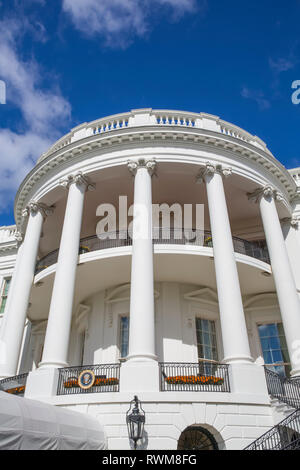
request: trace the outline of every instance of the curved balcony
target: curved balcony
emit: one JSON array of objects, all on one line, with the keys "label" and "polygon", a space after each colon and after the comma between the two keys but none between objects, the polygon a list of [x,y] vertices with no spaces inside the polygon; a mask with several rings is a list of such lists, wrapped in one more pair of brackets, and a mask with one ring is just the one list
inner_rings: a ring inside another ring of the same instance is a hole
[{"label": "curved balcony", "polygon": [[[153,228],[153,244],[168,245],[191,245],[196,246],[213,247],[212,235],[210,231],[174,229],[159,229]],[[102,239],[95,235],[83,238],[80,241],[79,254],[102,250],[127,246],[132,246],[132,237],[127,230],[105,233],[109,238]],[[233,236],[233,244],[235,252],[249,256],[269,264],[270,262],[268,251],[265,245],[260,242],[250,242]],[[51,252],[37,262],[36,266],[35,275],[57,262],[59,249]]]},{"label": "curved balcony", "polygon": [[112,115],[79,125],[52,145],[51,148],[40,157],[39,161],[43,160],[52,153],[62,149],[81,139],[101,134],[106,134],[114,131],[142,127],[140,126],[170,127],[174,129],[195,129],[213,131],[245,142],[251,144],[268,153],[270,153],[265,144],[261,139],[253,135],[233,124],[223,120],[216,116],[205,113],[197,113],[174,110],[156,110],[149,108],[145,109],[133,110],[129,112]]}]

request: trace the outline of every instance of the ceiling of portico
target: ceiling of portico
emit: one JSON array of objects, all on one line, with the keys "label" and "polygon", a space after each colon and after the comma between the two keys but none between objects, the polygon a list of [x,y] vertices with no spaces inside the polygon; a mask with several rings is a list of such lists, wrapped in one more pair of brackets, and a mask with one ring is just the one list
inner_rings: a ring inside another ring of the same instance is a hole
[{"label": "ceiling of portico", "polygon": [[[199,168],[195,165],[178,163],[160,163],[157,167],[156,175],[153,176],[153,204],[166,203],[170,205],[174,203],[185,204],[204,204],[205,224],[205,229],[209,230],[210,224],[205,184],[196,184],[196,176]],[[87,192],[85,201],[82,225],[81,238],[96,234],[96,226],[101,217],[96,217],[96,210],[99,204],[109,203],[118,208],[119,196],[128,196],[128,208],[133,202],[133,187],[134,179],[125,165],[105,169],[91,175],[91,179],[96,185],[95,191]],[[258,205],[247,200],[247,193],[254,191],[257,187],[253,181],[248,180],[238,175],[235,174],[224,180],[224,184],[229,214],[233,235],[247,237],[248,228],[256,228],[255,233],[260,233],[263,238],[263,232]],[[49,204],[55,204],[55,213],[46,219],[40,244],[40,257],[59,247],[67,194],[66,190],[60,187],[52,191],[44,200]],[[279,204],[278,208],[280,217],[287,217],[288,213],[284,206]]]}]

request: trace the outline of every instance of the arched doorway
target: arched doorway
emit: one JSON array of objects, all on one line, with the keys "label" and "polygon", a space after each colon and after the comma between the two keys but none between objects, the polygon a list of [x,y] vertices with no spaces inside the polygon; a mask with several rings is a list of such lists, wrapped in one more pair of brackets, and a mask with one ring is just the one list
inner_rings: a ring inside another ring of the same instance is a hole
[{"label": "arched doorway", "polygon": [[181,435],[178,441],[178,445],[177,450],[218,450],[218,445],[213,435],[206,429],[199,426],[191,426],[184,430]]}]

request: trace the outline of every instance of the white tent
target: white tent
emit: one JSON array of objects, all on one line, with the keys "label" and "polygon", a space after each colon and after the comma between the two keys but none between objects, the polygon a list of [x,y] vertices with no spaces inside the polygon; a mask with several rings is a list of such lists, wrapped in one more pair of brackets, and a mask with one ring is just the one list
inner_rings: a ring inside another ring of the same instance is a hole
[{"label": "white tent", "polygon": [[104,450],[106,447],[106,441],[103,428],[97,420],[89,415],[47,404],[34,400],[19,397],[0,391],[0,450]]}]

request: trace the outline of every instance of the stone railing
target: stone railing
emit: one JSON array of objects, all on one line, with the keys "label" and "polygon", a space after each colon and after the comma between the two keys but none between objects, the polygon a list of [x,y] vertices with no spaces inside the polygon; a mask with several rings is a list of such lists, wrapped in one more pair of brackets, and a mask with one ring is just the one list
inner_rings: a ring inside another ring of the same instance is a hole
[{"label": "stone railing", "polygon": [[60,139],[45,153],[41,156],[40,160],[42,160],[51,154],[67,146],[72,143],[93,135],[104,134],[113,131],[137,127],[146,126],[175,127],[194,129],[201,129],[218,133],[237,139],[244,141],[270,153],[265,144],[261,139],[228,122],[222,120],[217,116],[204,113],[194,113],[181,111],[163,110],[154,110],[150,109],[141,109],[106,117],[87,123],[82,124],[76,127]]},{"label": "stone railing", "polygon": [[17,230],[15,225],[11,225],[13,226],[6,226],[0,227],[0,244],[3,243],[16,240],[15,239],[14,236]]}]

